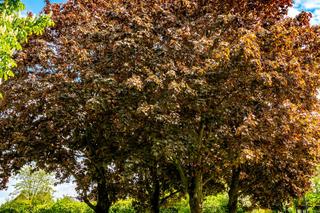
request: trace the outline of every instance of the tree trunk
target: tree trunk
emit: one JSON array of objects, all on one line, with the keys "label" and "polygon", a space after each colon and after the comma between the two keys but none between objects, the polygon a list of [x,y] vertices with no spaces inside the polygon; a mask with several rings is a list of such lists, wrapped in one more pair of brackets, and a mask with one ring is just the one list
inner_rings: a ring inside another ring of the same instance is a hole
[{"label": "tree trunk", "polygon": [[189,189],[188,191],[189,197],[189,202],[191,213],[202,213],[203,192],[203,190],[202,175],[200,171],[199,173],[195,174],[196,175],[191,178]]},{"label": "tree trunk", "polygon": [[98,213],[109,213],[109,212],[111,205],[111,201],[110,203],[107,187],[106,183],[103,179],[100,184],[99,182],[97,188],[98,193],[97,191],[98,198],[97,196],[97,204],[95,208],[95,212]]},{"label": "tree trunk", "polygon": [[160,185],[159,181],[157,177],[155,177],[153,184],[154,184],[153,188],[153,192],[151,200],[151,209],[152,213],[159,213],[160,211]]},{"label": "tree trunk", "polygon": [[236,213],[237,209],[238,197],[238,191],[240,175],[240,169],[238,168],[234,168],[232,171],[232,175],[229,192],[228,193],[229,197],[228,206],[228,212],[231,213]]}]

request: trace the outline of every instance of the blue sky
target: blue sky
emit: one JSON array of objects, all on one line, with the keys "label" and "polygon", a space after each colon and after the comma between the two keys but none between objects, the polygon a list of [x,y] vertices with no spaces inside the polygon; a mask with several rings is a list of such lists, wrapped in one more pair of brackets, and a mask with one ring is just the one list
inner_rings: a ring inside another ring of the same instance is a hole
[{"label": "blue sky", "polygon": [[[45,5],[44,0],[22,0],[22,1],[26,6],[27,11],[32,11],[34,13],[39,13],[43,7]],[[52,3],[62,3],[66,1],[67,0],[51,0]]]},{"label": "blue sky", "polygon": [[308,11],[312,13],[313,15],[313,17],[311,21],[312,24],[320,24],[320,0],[295,0],[295,2],[294,7],[289,9],[289,13],[288,15],[292,17],[292,16],[296,16],[301,11]]}]

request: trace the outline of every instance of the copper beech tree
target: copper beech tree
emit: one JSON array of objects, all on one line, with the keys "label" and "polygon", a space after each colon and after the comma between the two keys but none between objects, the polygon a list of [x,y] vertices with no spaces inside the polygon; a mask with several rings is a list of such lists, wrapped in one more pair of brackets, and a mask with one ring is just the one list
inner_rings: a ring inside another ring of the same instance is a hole
[{"label": "copper beech tree", "polygon": [[[48,3],[45,12],[51,12],[55,25],[39,38],[35,38],[17,55],[18,65],[16,78],[0,85],[5,96],[0,105],[1,113],[0,125],[1,171],[0,176],[4,186],[9,176],[28,162],[35,161],[42,167],[55,172],[62,180],[74,176],[80,198],[97,212],[108,212],[111,205],[118,199],[129,194],[143,193],[144,183],[149,185],[144,195],[151,194],[152,212],[159,212],[160,197],[169,192],[181,191],[188,194],[191,213],[201,213],[203,197],[220,190],[227,190],[229,195],[229,212],[236,212],[238,196],[249,196],[254,203],[264,207],[275,208],[292,197],[299,196],[308,188],[309,179],[317,162],[319,136],[318,131],[319,121],[317,91],[320,83],[319,66],[319,27],[309,25],[310,14],[304,12],[295,18],[285,18],[287,8],[293,3],[289,0],[260,0],[225,1],[181,0],[132,1],[126,0],[71,0],[61,5]],[[157,185],[162,180],[165,185],[161,192]],[[129,189],[133,184],[140,188],[133,192]],[[156,179],[143,181],[147,176]]]}]

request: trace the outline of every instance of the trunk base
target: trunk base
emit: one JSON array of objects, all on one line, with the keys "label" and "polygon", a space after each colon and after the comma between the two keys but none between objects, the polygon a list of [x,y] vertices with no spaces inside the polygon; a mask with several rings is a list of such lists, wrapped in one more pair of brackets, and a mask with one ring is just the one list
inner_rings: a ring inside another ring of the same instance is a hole
[{"label": "trunk base", "polygon": [[228,206],[228,213],[236,213],[237,211],[238,195],[238,191],[240,176],[240,169],[238,168],[234,168],[232,171],[232,176],[230,185],[230,189],[228,193],[229,197]]},{"label": "trunk base", "polygon": [[202,213],[203,194],[202,179],[202,174],[197,174],[195,177],[191,178],[191,185],[189,189],[189,204],[191,212],[192,213]]}]

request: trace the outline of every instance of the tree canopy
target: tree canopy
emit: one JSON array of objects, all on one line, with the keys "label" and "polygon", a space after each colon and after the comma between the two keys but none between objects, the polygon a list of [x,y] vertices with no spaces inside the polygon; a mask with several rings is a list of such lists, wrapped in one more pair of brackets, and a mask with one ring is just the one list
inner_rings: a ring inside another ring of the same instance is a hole
[{"label": "tree canopy", "polygon": [[[264,207],[274,208],[292,197],[301,195],[308,187],[310,178],[318,161],[319,129],[319,103],[317,97],[320,82],[319,67],[319,26],[309,26],[310,14],[302,13],[294,19],[285,17],[288,6],[292,4],[290,0],[228,1],[177,0],[135,1],[71,0],[64,4],[48,4],[44,11],[51,14],[56,25],[47,30],[43,36],[32,39],[18,55],[17,77],[0,86],[6,95],[0,104],[1,116],[0,122],[1,178],[4,185],[11,173],[31,161],[50,171],[56,171],[59,179],[74,177],[80,197],[97,212],[107,212],[113,202],[122,197],[135,194],[129,187],[133,185],[141,188],[145,195],[159,196],[180,191],[189,195],[189,205],[193,213],[202,212],[203,195],[225,191],[229,191],[229,213],[235,212],[239,195],[249,196],[252,202]],[[160,199],[152,197],[151,201],[159,203]],[[143,189],[147,183],[151,192]],[[134,172],[138,165],[140,175]],[[152,210],[158,213],[158,207]],[[98,201],[93,206],[92,200]]]}]

